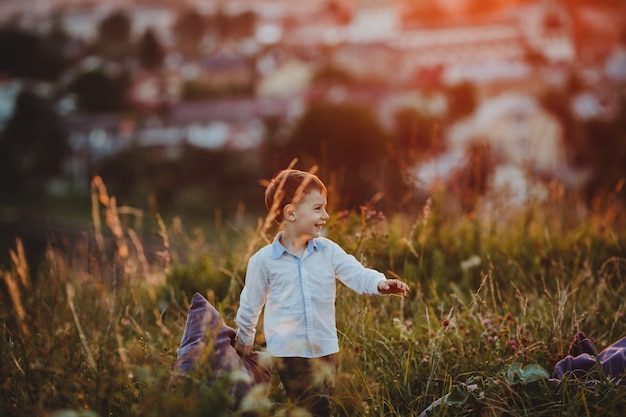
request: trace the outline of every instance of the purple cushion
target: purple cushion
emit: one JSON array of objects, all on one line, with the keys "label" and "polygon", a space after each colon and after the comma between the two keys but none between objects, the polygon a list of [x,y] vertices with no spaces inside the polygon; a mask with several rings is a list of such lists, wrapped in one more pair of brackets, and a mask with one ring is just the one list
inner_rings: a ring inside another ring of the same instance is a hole
[{"label": "purple cushion", "polygon": [[598,356],[606,375],[612,378],[620,379],[620,384],[626,384],[626,337],[624,337],[602,351]]},{"label": "purple cushion", "polygon": [[584,353],[577,356],[568,355],[557,363],[552,377],[560,379],[566,376],[571,379],[586,380],[591,376],[590,374],[598,363],[597,359],[591,355]]},{"label": "purple cushion", "polygon": [[208,381],[226,373],[241,371],[244,376],[235,387],[235,396],[240,399],[244,396],[246,392],[256,384],[269,382],[271,375],[271,369],[260,364],[256,352],[242,360],[234,349],[235,330],[225,324],[218,311],[199,293],[195,293],[188,311],[185,327],[177,355],[176,368],[184,373],[197,373]]},{"label": "purple cushion", "polygon": [[552,377],[559,379],[565,376],[591,383],[595,382],[600,376],[599,370],[602,369],[605,375],[610,378],[615,379],[621,384],[626,384],[626,337],[619,340],[608,347],[598,354],[592,342],[587,338],[583,332],[579,332],[575,337],[569,349],[568,354],[565,358],[556,363]]},{"label": "purple cushion", "polygon": [[[225,325],[216,309],[200,294],[196,293],[193,297],[188,313],[181,343],[178,350],[177,365],[183,372],[189,372],[199,365],[211,366],[215,372],[226,371],[231,371],[241,366],[241,360],[232,346],[235,333],[233,329]],[[199,361],[204,353],[208,363],[202,365]],[[209,346],[210,352],[204,352],[208,339],[212,342]]]},{"label": "purple cushion", "polygon": [[591,340],[589,340],[583,332],[578,332],[570,345],[568,354],[575,357],[585,353],[593,356],[597,356],[597,351]]}]

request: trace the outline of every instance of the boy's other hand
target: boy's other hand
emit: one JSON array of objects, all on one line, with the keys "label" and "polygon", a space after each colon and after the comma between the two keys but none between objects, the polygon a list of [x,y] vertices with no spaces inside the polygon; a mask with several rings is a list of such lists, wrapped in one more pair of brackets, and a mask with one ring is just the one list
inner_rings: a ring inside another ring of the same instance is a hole
[{"label": "boy's other hand", "polygon": [[238,354],[241,358],[247,357],[251,355],[253,346],[247,346],[241,345],[236,339],[234,346],[234,347]]},{"label": "boy's other hand", "polygon": [[382,294],[398,294],[404,297],[408,294],[409,288],[407,284],[399,280],[395,279],[386,279],[388,280],[381,281],[378,285],[378,291]]}]

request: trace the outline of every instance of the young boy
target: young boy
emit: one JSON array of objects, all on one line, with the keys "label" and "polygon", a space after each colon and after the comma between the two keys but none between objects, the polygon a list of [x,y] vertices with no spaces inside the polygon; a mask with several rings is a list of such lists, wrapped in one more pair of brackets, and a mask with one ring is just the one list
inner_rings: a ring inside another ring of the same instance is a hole
[{"label": "young boy", "polygon": [[310,173],[288,168],[280,172],[271,182],[265,191],[265,202],[270,214],[280,225],[280,230],[272,244],[265,246],[250,258],[236,319],[238,329],[235,348],[243,358],[251,353],[258,321],[264,307],[264,329],[268,352],[275,358],[275,365],[289,399],[297,406],[307,409],[313,416],[329,416],[331,412],[330,389],[334,373],[334,356],[339,350],[335,318],[336,278],[359,294],[399,294],[405,297],[410,288],[403,282],[395,279],[386,279],[382,273],[366,268],[334,242],[321,236],[322,229],[328,219],[326,187],[318,177]]}]

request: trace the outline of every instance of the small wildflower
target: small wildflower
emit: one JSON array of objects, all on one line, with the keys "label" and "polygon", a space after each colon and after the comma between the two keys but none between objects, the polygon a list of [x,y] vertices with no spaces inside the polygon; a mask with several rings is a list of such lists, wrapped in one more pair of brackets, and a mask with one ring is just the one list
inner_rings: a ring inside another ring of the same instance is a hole
[{"label": "small wildflower", "polygon": [[444,327],[448,327],[450,325],[450,321],[446,319],[445,318],[442,322],[442,326]]},{"label": "small wildflower", "polygon": [[406,321],[402,322],[400,318],[394,316],[393,321],[394,326],[398,331],[400,340],[403,342],[407,342],[411,343],[412,341],[412,335],[410,330],[406,323]]},{"label": "small wildflower", "polygon": [[479,266],[481,262],[481,258],[476,255],[474,255],[469,258],[461,262],[460,267],[461,265],[461,269],[465,271],[473,268]]}]

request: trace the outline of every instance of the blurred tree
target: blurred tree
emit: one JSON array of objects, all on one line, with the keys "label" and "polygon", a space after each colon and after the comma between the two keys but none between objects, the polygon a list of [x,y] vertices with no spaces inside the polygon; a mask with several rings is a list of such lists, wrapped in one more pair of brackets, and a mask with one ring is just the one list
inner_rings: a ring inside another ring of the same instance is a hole
[{"label": "blurred tree", "polygon": [[326,13],[334,17],[335,21],[339,24],[345,25],[349,24],[352,18],[352,14],[348,7],[344,4],[338,0],[329,0],[326,4],[325,9]]},{"label": "blurred tree", "polygon": [[180,14],[174,27],[177,38],[177,44],[180,51],[185,55],[193,57],[197,56],[201,42],[207,32],[208,22],[204,17],[195,10],[191,9],[188,9],[181,14]]},{"label": "blurred tree", "polygon": [[242,39],[249,38],[253,36],[254,34],[258,17],[257,17],[256,13],[250,10],[246,11],[233,17],[235,23],[234,27],[236,28],[235,37]]},{"label": "blurred tree", "polygon": [[528,44],[524,44],[524,59],[526,63],[533,67],[540,67],[548,64],[548,60],[544,54],[539,50],[535,48]]},{"label": "blurred tree", "polygon": [[619,41],[619,45],[623,46],[621,47],[626,47],[626,24],[621,28],[620,32]]},{"label": "blurred tree", "polygon": [[129,42],[131,31],[131,23],[127,14],[120,10],[118,10],[113,12],[102,20],[98,29],[98,33],[101,40],[108,43],[124,43]]},{"label": "blurred tree", "polygon": [[222,210],[227,218],[229,213],[235,213],[239,204],[253,208],[257,213],[264,209],[262,197],[263,191],[261,186],[256,187],[260,176],[259,156],[255,153],[226,150],[209,150],[191,146],[183,146],[180,154],[173,157],[170,150],[160,147],[145,147],[133,146],[124,149],[100,161],[96,169],[110,188],[115,189],[120,201],[132,204],[144,204],[149,195],[154,195],[160,209],[171,210],[204,217],[216,210]]},{"label": "blurred tree", "polygon": [[224,40],[231,39],[235,39],[235,40],[248,38],[253,35],[256,27],[257,15],[252,11],[247,11],[237,14],[230,14],[226,13],[222,10],[220,10],[213,16],[212,21],[220,38]]},{"label": "blurred tree", "polygon": [[107,74],[103,69],[99,69],[80,74],[72,81],[68,87],[68,91],[77,95],[79,109],[87,112],[110,111],[124,111],[127,107],[127,93],[129,82],[128,75],[123,73],[115,77]]},{"label": "blurred tree", "polygon": [[286,145],[273,147],[271,151],[280,154],[280,166],[273,168],[277,170],[285,168],[294,157],[300,157],[305,169],[314,164],[318,164],[320,168],[320,175],[326,179],[335,178],[340,191],[337,196],[339,206],[346,208],[353,208],[366,203],[378,192],[383,190],[383,167],[388,156],[386,143],[388,139],[370,107],[356,104],[334,104],[319,102],[312,104],[300,119]]},{"label": "blurred tree", "polygon": [[46,41],[59,50],[70,64],[77,62],[82,58],[87,49],[83,41],[77,38],[70,36],[66,30],[60,16],[54,16],[51,27],[44,36]]},{"label": "blurred tree", "polygon": [[35,200],[43,194],[48,181],[62,172],[64,162],[70,151],[65,126],[62,119],[55,111],[52,102],[28,90],[23,90],[17,97],[14,113],[8,121],[0,135],[0,188],[3,192],[20,197],[27,200]]},{"label": "blurred tree", "polygon": [[[593,176],[587,185],[588,196],[590,200],[595,194],[611,193],[620,182],[626,180],[626,175],[624,169],[626,165],[626,112],[626,98],[622,95],[618,114],[610,120],[597,120],[581,121],[577,120],[572,112],[568,92],[548,91],[541,98],[541,105],[559,120],[563,128],[563,138],[568,159],[571,165],[578,168],[590,168]],[[622,187],[618,192],[622,199],[626,199],[626,188]]]},{"label": "blurred tree", "polygon": [[314,82],[329,83],[335,83],[345,85],[352,85],[356,83],[356,81],[352,75],[346,70],[337,66],[331,64],[327,64],[317,69],[313,77]]},{"label": "blurred tree", "polygon": [[475,84],[467,82],[456,84],[448,88],[447,92],[448,102],[448,117],[449,121],[455,121],[470,115],[475,111],[478,102]]},{"label": "blurred tree", "polygon": [[165,53],[163,48],[152,29],[148,29],[144,34],[140,40],[138,48],[138,53],[140,65],[145,69],[150,70],[162,67],[164,59]]},{"label": "blurred tree", "polygon": [[230,16],[220,9],[213,17],[213,21],[217,32],[220,38],[228,38],[230,35],[231,27],[230,29],[231,24],[231,20]]},{"label": "blurred tree", "polygon": [[[577,90],[565,91],[549,90],[542,94],[540,98],[541,106],[551,114],[557,118],[563,129],[563,141],[566,152],[568,161],[574,166],[580,167],[584,165],[582,158],[581,150],[584,146],[585,140],[583,131],[578,124],[572,112],[570,104],[570,94]],[[571,78],[570,84],[576,84],[575,78]]]},{"label": "blurred tree", "polygon": [[69,64],[59,47],[40,36],[18,28],[6,27],[0,30],[0,73],[5,72],[14,77],[38,79],[49,81],[56,81]]},{"label": "blurred tree", "polygon": [[481,196],[483,196],[487,193],[489,185],[495,166],[495,162],[493,157],[491,148],[487,141],[470,143],[465,150],[466,159],[464,163],[454,171],[447,185],[448,190],[455,198],[459,202],[462,209],[467,212],[471,212],[475,210]]},{"label": "blurred tree", "polygon": [[122,10],[118,10],[113,12],[102,20],[98,28],[98,37],[94,45],[94,49],[95,53],[107,59],[118,60],[127,58],[133,55],[133,46],[131,42],[131,21],[127,14]]},{"label": "blurred tree", "polygon": [[394,133],[391,137],[391,144],[395,153],[397,153],[399,158],[410,164],[416,163],[418,159],[423,159],[443,150],[443,143],[440,139],[438,130],[439,126],[439,121],[423,114],[415,108],[402,108],[395,115],[395,128]]},{"label": "blurred tree", "polygon": [[578,150],[579,158],[583,165],[592,168],[592,177],[588,185],[588,193],[589,197],[617,192],[622,200],[626,202],[626,188],[624,184],[626,178],[626,125],[626,99],[622,98],[620,114],[612,120],[594,120],[584,123],[585,141],[582,147]]},{"label": "blurred tree", "polygon": [[407,107],[399,110],[395,115],[395,125],[388,144],[388,150],[390,165],[386,172],[386,188],[392,199],[398,203],[392,209],[397,210],[407,206],[415,196],[414,180],[408,174],[418,163],[442,151],[444,143],[439,136],[439,121],[423,114],[413,107]]},{"label": "blurred tree", "polygon": [[62,20],[59,16],[53,16],[50,29],[47,32],[46,36],[50,43],[60,48],[67,43],[71,41],[71,37],[64,28]]}]

